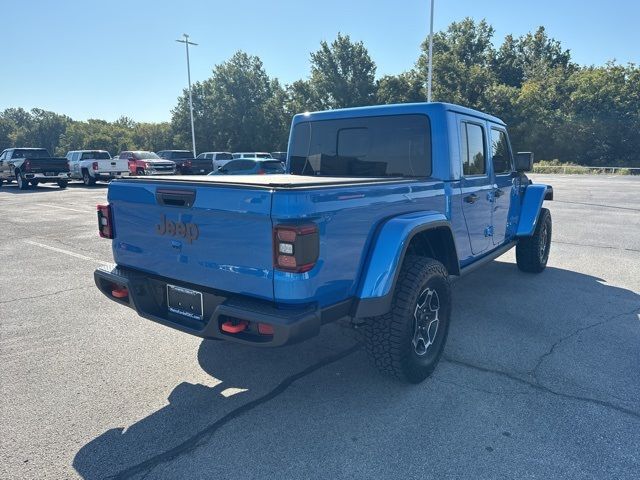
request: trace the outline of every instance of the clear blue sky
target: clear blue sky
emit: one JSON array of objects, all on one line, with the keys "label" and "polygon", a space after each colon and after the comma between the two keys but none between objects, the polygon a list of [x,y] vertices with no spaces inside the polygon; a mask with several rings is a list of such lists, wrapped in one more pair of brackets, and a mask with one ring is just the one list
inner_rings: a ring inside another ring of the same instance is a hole
[{"label": "clear blue sky", "polygon": [[[202,80],[210,76],[212,66],[228,58],[238,49],[260,56],[269,75],[277,77],[284,83],[308,76],[309,54],[317,49],[321,40],[332,40],[339,31],[364,42],[378,67],[378,75],[399,73],[412,67],[419,54],[419,46],[428,33],[428,0],[325,0],[319,1],[291,0],[172,1],[128,0],[93,1],[83,0],[0,0],[1,25],[0,46],[0,110],[9,107],[42,108],[70,115],[73,119],[100,118],[112,120],[124,114],[138,121],[170,120],[170,112],[186,83],[185,47],[173,41],[186,31],[198,45],[191,50],[192,80]],[[521,35],[542,25],[572,53],[575,62],[600,65],[609,60],[640,63],[640,0],[538,0],[534,1],[470,0],[436,0],[435,30],[445,29],[450,23],[468,16],[478,19],[486,18],[496,31],[493,43],[500,43],[506,34]]]}]

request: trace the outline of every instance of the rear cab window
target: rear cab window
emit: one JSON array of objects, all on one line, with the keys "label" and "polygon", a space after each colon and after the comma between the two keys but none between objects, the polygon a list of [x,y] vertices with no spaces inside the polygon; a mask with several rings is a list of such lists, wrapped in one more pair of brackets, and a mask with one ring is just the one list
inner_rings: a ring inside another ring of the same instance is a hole
[{"label": "rear cab window", "polygon": [[223,167],[227,172],[247,170],[252,170],[255,166],[256,161],[250,160],[235,160],[228,163]]},{"label": "rear cab window", "polygon": [[281,162],[276,160],[277,161],[267,161],[261,162],[261,166],[264,171],[271,173],[284,173],[284,168]]},{"label": "rear cab window", "polygon": [[300,175],[352,177],[429,177],[432,171],[431,152],[431,131],[429,119],[425,114],[407,114],[302,122],[295,125],[292,137],[292,146],[290,154],[290,170],[292,174]]},{"label": "rear cab window", "polygon": [[12,158],[32,158],[30,159],[46,158],[50,157],[49,152],[45,149],[15,149],[13,152]]},{"label": "rear cab window", "polygon": [[108,152],[104,151],[95,151],[91,152],[83,152],[81,158],[81,160],[107,160],[111,158]]}]

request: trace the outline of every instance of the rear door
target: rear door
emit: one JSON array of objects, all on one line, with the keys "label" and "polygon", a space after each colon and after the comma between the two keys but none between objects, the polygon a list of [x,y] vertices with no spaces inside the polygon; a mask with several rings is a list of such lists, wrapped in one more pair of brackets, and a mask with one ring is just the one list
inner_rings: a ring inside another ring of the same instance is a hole
[{"label": "rear door", "polygon": [[488,169],[487,142],[486,122],[470,117],[459,115],[460,146],[462,167],[461,189],[462,197],[462,209],[469,235],[472,253],[477,256],[488,250],[492,245],[491,237],[492,233],[491,221],[492,211],[492,193],[493,187]]},{"label": "rear door", "polygon": [[177,182],[157,182],[146,180],[117,180],[111,183],[108,198],[113,210],[114,228],[113,252],[116,263],[173,280],[232,293],[244,294],[269,300],[273,300],[273,257],[271,213],[271,189],[223,186],[213,184],[199,185]]}]

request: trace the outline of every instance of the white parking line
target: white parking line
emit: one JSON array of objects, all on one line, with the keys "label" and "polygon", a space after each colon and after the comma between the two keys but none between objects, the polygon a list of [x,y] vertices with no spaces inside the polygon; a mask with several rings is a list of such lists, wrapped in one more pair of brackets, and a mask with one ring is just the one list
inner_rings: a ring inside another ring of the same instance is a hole
[{"label": "white parking line", "polygon": [[89,261],[96,262],[105,265],[111,265],[113,262],[107,262],[99,260],[83,255],[70,251],[50,246],[29,240],[25,240],[26,243],[46,249],[53,251],[84,260]]},{"label": "white parking line", "polygon": [[60,206],[56,205],[46,204],[36,203],[35,205],[46,207],[61,209],[77,212],[88,214],[91,213],[87,210],[83,210]]}]

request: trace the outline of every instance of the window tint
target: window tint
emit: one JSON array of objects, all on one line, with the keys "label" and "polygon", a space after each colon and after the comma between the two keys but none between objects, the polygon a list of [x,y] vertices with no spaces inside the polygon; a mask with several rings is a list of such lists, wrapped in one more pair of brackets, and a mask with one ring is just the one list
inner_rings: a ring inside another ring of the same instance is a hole
[{"label": "window tint", "polygon": [[93,159],[98,160],[106,159],[110,159],[108,152],[102,152],[97,151],[93,152],[83,152],[81,156],[81,160]]},{"label": "window tint", "polygon": [[193,158],[193,154],[189,151],[180,151],[178,152],[169,152],[168,156],[164,157],[165,158],[172,159]]},{"label": "window tint", "polygon": [[462,156],[463,166],[463,174],[466,176],[485,174],[486,170],[486,152],[484,138],[484,128],[478,125],[469,123],[463,123],[462,134],[463,137],[462,142],[463,152]]},{"label": "window tint", "polygon": [[135,152],[135,157],[139,159],[156,159],[160,158],[158,155],[152,152],[138,151],[139,152]]},{"label": "window tint", "polygon": [[494,171],[495,174],[508,173],[512,172],[511,156],[507,137],[505,132],[497,129],[491,129],[492,162]]},{"label": "window tint", "polygon": [[267,172],[272,173],[284,173],[284,168],[281,162],[279,161],[263,161],[265,162],[261,162],[261,168]]},{"label": "window tint", "polygon": [[356,177],[371,177],[394,176],[423,177],[431,175],[431,143],[429,118],[424,115],[395,115],[388,116],[353,118],[299,123],[294,128],[290,155],[291,173],[301,175]]},{"label": "window tint", "polygon": [[255,166],[255,161],[249,160],[235,160],[237,161],[232,161],[226,164],[223,168],[228,172],[246,170],[252,170]]},{"label": "window tint", "polygon": [[42,158],[46,158],[50,157],[49,152],[44,149],[15,149],[13,153],[12,158],[29,158],[33,159]]},{"label": "window tint", "polygon": [[228,153],[219,153],[217,154],[216,155],[216,160],[231,160],[235,157],[232,154]]}]

